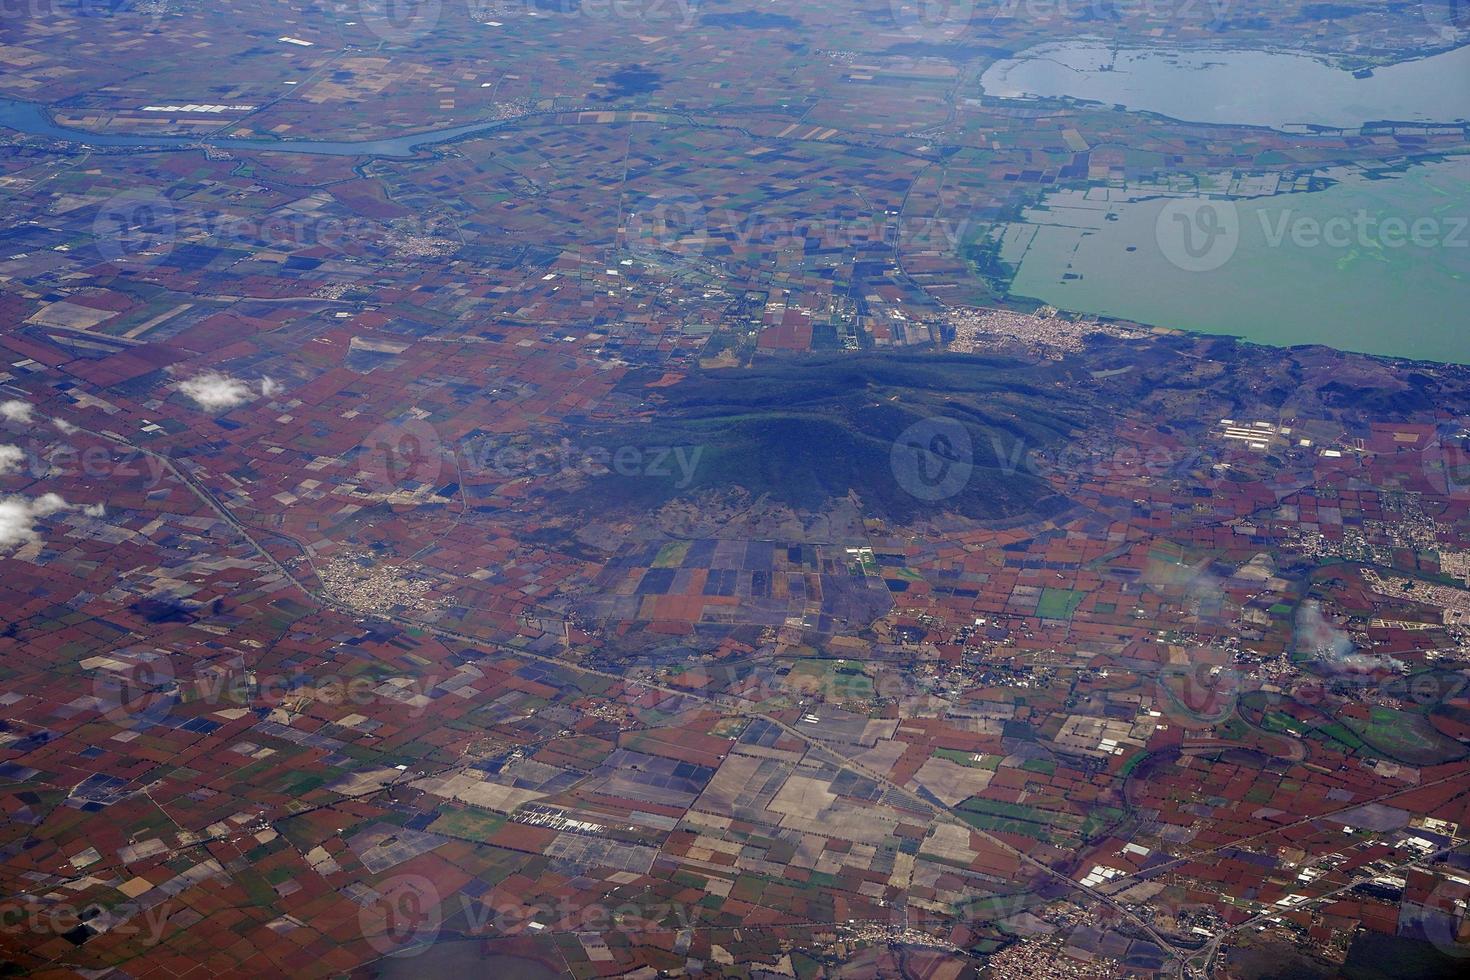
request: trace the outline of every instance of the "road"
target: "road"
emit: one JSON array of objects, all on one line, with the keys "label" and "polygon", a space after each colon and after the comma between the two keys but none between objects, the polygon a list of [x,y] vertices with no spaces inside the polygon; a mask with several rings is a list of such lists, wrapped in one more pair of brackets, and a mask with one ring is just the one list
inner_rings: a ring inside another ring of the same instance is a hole
[{"label": "road", "polygon": [[[725,712],[766,721],[803,742],[813,754],[819,755],[841,770],[846,770],[877,782],[903,795],[923,811],[970,831],[1013,856],[1030,869],[1114,911],[1183,966],[1185,952],[1165,940],[1153,927],[1108,895],[1071,878],[1012,845],[970,825],[949,808],[941,808],[865,766],[847,760],[813,738],[768,713],[757,704],[735,696],[697,693],[646,681],[631,681],[619,675],[493,642],[403,616],[377,613],[376,618],[476,647],[494,647],[511,656],[541,661],[569,670],[704,703]],[[294,585],[313,605],[333,610],[355,620],[367,617],[325,593],[311,589],[258,541],[250,530],[208,491],[167,457],[114,434],[80,428],[89,434],[153,458],[224,522],[228,523],[276,572]]]},{"label": "road", "polygon": [[[1108,883],[1109,894],[1082,884],[1006,841],[973,827],[949,807],[941,807],[862,764],[843,757],[823,743],[764,710],[760,704],[738,696],[684,690],[649,681],[631,681],[621,675],[472,636],[401,615],[375,614],[375,618],[475,647],[493,647],[510,656],[544,662],[568,670],[705,704],[726,714],[763,720],[802,742],[810,755],[887,787],[913,803],[919,811],[961,827],[1011,855],[1034,872],[1109,909],[1159,946],[1176,964],[1177,977],[1207,977],[1225,937],[1280,911],[1270,909],[1215,938],[1202,952],[1174,946],[1142,918],[1111,896],[1131,883],[1146,880],[1230,849],[1407,793],[1465,778],[1461,772],[1317,814],[1187,856],[1182,856]],[[81,429],[97,437],[155,459],[212,512],[236,531],[268,565],[295,587],[309,602],[356,620],[368,617],[322,591],[314,590],[274,557],[244,524],[208,490],[166,456],[110,433]],[[1360,882],[1356,880],[1313,901],[1319,901],[1348,890]],[[309,553],[297,542],[293,542],[310,563]],[[1205,960],[1201,967],[1189,966],[1203,955]],[[1433,856],[1404,865],[1430,860]]]},{"label": "road", "polygon": [[[1203,955],[1204,963],[1197,967],[1187,964],[1187,977],[1208,978],[1223,942],[1232,934],[1290,910],[1281,908],[1270,908],[1226,930],[1212,940],[1203,950],[1190,958],[1189,963]],[[1420,867],[1457,850],[1466,847],[1466,843],[1458,843],[1438,850],[1428,855],[1405,861],[1391,870],[1396,873]],[[1323,903],[1373,879],[1369,877],[1355,877],[1347,883],[1301,904],[1298,908],[1306,908]]]}]

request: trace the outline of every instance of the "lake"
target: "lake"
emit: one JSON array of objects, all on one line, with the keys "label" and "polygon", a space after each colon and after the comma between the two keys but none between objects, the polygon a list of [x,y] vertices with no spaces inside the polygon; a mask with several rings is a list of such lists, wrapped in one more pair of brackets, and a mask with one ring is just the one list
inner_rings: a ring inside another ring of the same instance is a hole
[{"label": "lake", "polygon": [[989,67],[980,78],[984,94],[1000,98],[1038,97],[1089,100],[1196,122],[1253,125],[1284,129],[1305,125],[1356,129],[1369,122],[1454,122],[1470,119],[1470,45],[1422,59],[1374,68],[1371,77],[1359,78],[1349,71],[1303,54],[1273,51],[1121,47],[1090,39],[1040,45]]},{"label": "lake", "polygon": [[[1327,191],[1238,200],[1198,200],[1110,188],[1056,192],[1006,232],[1002,258],[1019,268],[1011,292],[1072,310],[1283,345],[1318,343],[1368,353],[1470,363],[1470,345],[1460,336],[1470,298],[1470,249],[1462,222],[1470,212],[1470,174],[1463,159],[1414,167],[1393,179],[1372,180],[1355,172]],[[1089,40],[1037,47],[986,70],[981,82],[990,95],[1072,96],[1193,119],[1283,127],[1302,123],[1353,127],[1378,119],[1445,121],[1470,117],[1470,47],[1377,69],[1365,79],[1303,55],[1278,52],[1111,48]],[[217,138],[206,141],[221,148],[314,154],[409,157],[417,148],[494,130],[506,122],[492,120],[362,142]],[[58,126],[38,104],[0,99],[0,127],[96,146],[170,148],[199,144],[198,137],[87,133]],[[1405,225],[1403,236],[1388,234],[1390,221]],[[1410,234],[1422,221],[1431,223],[1428,235]],[[1202,247],[1204,265],[1189,254]],[[1212,264],[1228,249],[1228,261]]]},{"label": "lake", "polygon": [[1341,181],[1326,189],[1236,200],[1165,195],[1156,190],[1098,188],[1054,192],[1005,230],[1001,257],[1018,270],[1010,291],[1069,310],[1107,315],[1148,324],[1237,336],[1269,345],[1325,344],[1350,351],[1470,364],[1470,156],[1417,165],[1395,176],[1373,178],[1357,170],[1337,174]]}]

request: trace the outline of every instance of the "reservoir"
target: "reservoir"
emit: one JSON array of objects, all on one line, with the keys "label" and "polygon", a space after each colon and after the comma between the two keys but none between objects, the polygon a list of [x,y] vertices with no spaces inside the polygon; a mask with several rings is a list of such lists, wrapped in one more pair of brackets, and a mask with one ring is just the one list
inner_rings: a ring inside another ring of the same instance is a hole
[{"label": "reservoir", "polygon": [[1004,229],[1001,257],[1017,271],[1010,292],[1074,311],[1107,315],[1153,325],[1235,336],[1270,345],[1324,344],[1349,351],[1470,364],[1470,157],[1462,156],[1416,165],[1397,173],[1373,175],[1355,168],[1331,175],[1339,181],[1323,190],[1252,197],[1191,196],[1152,189],[1095,188],[1053,192]]},{"label": "reservoir", "polygon": [[1272,51],[1121,47],[1098,41],[1080,40],[1041,45],[990,66],[981,77],[984,94],[998,98],[1046,97],[1085,100],[1197,122],[1262,126],[1286,130],[1308,126],[1354,129],[1371,122],[1455,122],[1470,119],[1470,45],[1421,59],[1375,68],[1366,78],[1304,54]]}]

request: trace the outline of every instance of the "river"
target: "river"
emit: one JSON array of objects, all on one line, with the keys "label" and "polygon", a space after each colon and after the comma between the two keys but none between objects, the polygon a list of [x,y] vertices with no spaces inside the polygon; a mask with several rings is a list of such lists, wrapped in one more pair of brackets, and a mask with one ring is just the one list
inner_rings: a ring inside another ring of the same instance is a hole
[{"label": "river", "polygon": [[40,105],[11,99],[0,99],[0,125],[26,134],[70,141],[89,146],[149,149],[196,146],[203,144],[226,150],[283,152],[316,155],[351,156],[410,157],[420,147],[449,141],[499,128],[511,120],[479,122],[380,139],[360,141],[323,141],[296,139],[276,139],[95,133],[59,126]]},{"label": "river", "polygon": [[[1379,180],[1353,171],[1328,190],[1257,197],[1215,194],[1193,199],[1146,190],[1097,187],[1056,191],[1005,231],[1003,258],[1018,269],[1010,291],[1073,311],[1103,314],[1148,324],[1233,335],[1272,345],[1316,343],[1375,354],[1470,363],[1470,346],[1463,335],[1470,289],[1470,158],[1431,162]],[[1201,121],[1283,127],[1302,125],[1357,127],[1376,120],[1452,121],[1470,117],[1470,47],[1380,68],[1365,78],[1301,54],[1275,52],[1117,48],[1090,41],[1072,41],[1035,48],[986,70],[981,83],[991,96],[1034,95],[1086,99]],[[38,104],[0,99],[0,127],[100,147],[171,148],[207,144],[225,149],[347,156],[411,157],[418,148],[494,130],[508,120],[480,122],[361,142],[91,133],[58,126]]]}]

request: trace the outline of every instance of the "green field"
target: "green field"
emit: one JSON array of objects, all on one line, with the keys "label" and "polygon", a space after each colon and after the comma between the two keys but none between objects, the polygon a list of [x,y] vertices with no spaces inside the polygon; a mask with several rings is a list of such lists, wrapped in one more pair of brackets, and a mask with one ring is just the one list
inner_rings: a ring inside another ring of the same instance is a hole
[{"label": "green field", "polygon": [[472,841],[485,841],[506,823],[506,817],[488,812],[470,809],[444,811],[428,828],[431,832]]},{"label": "green field", "polygon": [[1342,722],[1372,750],[1400,763],[1418,766],[1440,764],[1462,758],[1466,755],[1465,747],[1437,730],[1422,713],[1406,711],[1398,711],[1382,706],[1372,706],[1368,723],[1355,720]]},{"label": "green field", "polygon": [[997,755],[984,755],[978,762],[975,758],[976,753],[958,750],[940,748],[933,751],[933,757],[944,759],[967,767],[984,769],[992,771],[997,769],[1002,757]]},{"label": "green field", "polygon": [[1047,619],[1070,620],[1085,597],[1085,592],[1069,589],[1044,588],[1037,606],[1037,617]]}]

